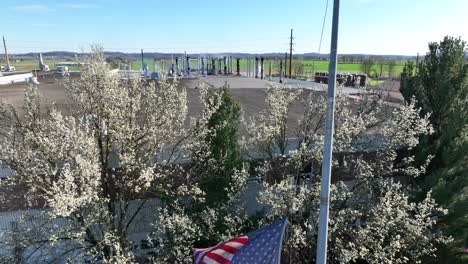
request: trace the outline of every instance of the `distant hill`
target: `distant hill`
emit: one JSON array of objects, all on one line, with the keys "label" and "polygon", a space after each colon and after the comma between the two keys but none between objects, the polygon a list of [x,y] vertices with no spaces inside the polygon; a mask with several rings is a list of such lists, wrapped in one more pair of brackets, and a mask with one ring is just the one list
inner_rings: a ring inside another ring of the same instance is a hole
[{"label": "distant hill", "polygon": [[[202,53],[203,56],[212,57],[230,56],[243,58],[248,57],[261,56],[267,58],[284,58],[286,53],[263,53],[259,54],[247,53]],[[44,59],[59,60],[77,60],[82,53],[63,51],[42,52]],[[389,59],[413,59],[417,56],[393,55],[380,55],[358,54],[342,54],[338,56],[352,56],[357,58],[366,57],[379,57]],[[104,56],[108,57],[121,58],[127,60],[137,60],[141,58],[141,53],[135,53],[113,52],[106,51]],[[183,53],[159,53],[149,52],[144,54],[144,58],[164,59],[168,59],[174,56],[182,57]],[[326,60],[329,56],[328,54],[308,53],[303,53],[301,54],[293,54],[294,58],[305,59],[303,58],[312,59],[321,59]],[[10,54],[11,59],[24,59],[22,60],[36,59],[39,53],[25,53],[23,54]],[[199,54],[186,54],[189,56],[195,58],[199,56]],[[3,60],[4,55],[0,53],[0,60]]]}]

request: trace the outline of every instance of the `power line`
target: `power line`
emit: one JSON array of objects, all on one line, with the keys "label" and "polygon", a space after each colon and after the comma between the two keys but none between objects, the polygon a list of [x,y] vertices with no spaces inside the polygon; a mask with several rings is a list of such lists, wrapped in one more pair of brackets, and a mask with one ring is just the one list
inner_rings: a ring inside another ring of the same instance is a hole
[{"label": "power line", "polygon": [[318,50],[318,54],[320,54],[322,41],[323,37],[324,31],[326,20],[327,12],[328,10],[329,0],[327,0],[326,3],[325,12],[324,14],[322,26],[320,39],[319,44]]},{"label": "power line", "polygon": [[[321,46],[323,38],[324,31],[326,20],[328,10],[329,0],[327,0],[326,3],[325,11],[324,13],[322,26],[320,38],[318,50],[318,54],[320,57]],[[314,59],[312,69],[313,67],[313,72],[315,72],[315,61]]]}]

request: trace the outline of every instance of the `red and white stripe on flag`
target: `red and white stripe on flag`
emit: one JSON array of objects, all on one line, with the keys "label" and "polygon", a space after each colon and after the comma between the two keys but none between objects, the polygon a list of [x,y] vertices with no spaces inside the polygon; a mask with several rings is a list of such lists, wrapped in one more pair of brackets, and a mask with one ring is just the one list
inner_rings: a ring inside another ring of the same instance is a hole
[{"label": "red and white stripe on flag", "polygon": [[235,238],[219,244],[215,246],[207,248],[196,248],[194,253],[195,257],[195,264],[230,264],[233,257],[243,246],[247,244],[249,240],[247,236],[241,236],[236,238]]}]

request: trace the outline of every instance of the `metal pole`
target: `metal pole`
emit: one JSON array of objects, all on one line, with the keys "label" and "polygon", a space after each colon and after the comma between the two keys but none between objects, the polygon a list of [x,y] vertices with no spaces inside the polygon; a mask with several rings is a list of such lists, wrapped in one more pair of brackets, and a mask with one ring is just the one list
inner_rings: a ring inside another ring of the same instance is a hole
[{"label": "metal pole", "polygon": [[144,60],[143,49],[141,49],[141,58],[142,68],[140,69],[144,70]]},{"label": "metal pole", "polygon": [[174,71],[175,73],[174,68],[174,59],[172,54],[171,56],[171,75],[174,76]]},{"label": "metal pole", "polygon": [[248,58],[249,57],[245,58],[245,65],[246,73],[246,77],[248,77],[248,72],[249,68],[248,63]]},{"label": "metal pole", "polygon": [[271,82],[272,76],[272,62],[270,59],[269,66],[269,79]]},{"label": "metal pole", "polygon": [[220,58],[218,58],[218,74],[222,75],[223,71],[222,73],[222,59]]},{"label": "metal pole", "polygon": [[216,75],[216,63],[215,59],[212,59],[212,75]]},{"label": "metal pole", "polygon": [[190,76],[190,56],[185,55],[185,59],[187,60],[187,76]]},{"label": "metal pole", "polygon": [[284,67],[284,78],[287,78],[287,64],[288,56],[287,52],[285,52],[285,56]]},{"label": "metal pole", "polygon": [[283,61],[281,58],[279,63],[280,63],[279,67],[280,67],[279,83],[283,83]]},{"label": "metal pole", "polygon": [[260,62],[260,71],[261,73],[260,77],[263,81],[264,77],[264,59],[265,58],[261,57]]},{"label": "metal pole", "polygon": [[186,70],[186,51],[184,51],[184,54],[182,60],[182,71],[181,71],[183,76],[185,76]]},{"label": "metal pole", "polygon": [[327,260],[327,245],[329,210],[330,182],[331,174],[331,165],[333,145],[334,117],[334,106],[336,82],[337,50],[338,34],[339,10],[340,0],[334,0],[333,12],[332,33],[329,70],[328,92],[327,107],[324,145],[321,186],[319,223],[317,249],[316,262],[318,264],[326,264]]},{"label": "metal pole", "polygon": [[204,59],[205,58],[201,57],[201,63],[200,61],[201,65],[201,75],[204,76],[205,76],[204,67]]},{"label": "metal pole", "polygon": [[228,65],[227,56],[224,56],[223,58],[224,66],[224,70],[223,68],[224,72],[224,75],[227,75],[228,73]]},{"label": "metal pole", "polygon": [[419,60],[419,52],[417,53],[416,64],[416,74],[418,72]]},{"label": "metal pole", "polygon": [[255,57],[255,70],[254,68],[255,72],[255,77],[257,80],[258,76],[258,72],[259,58],[257,57]]},{"label": "metal pole", "polygon": [[232,76],[233,72],[233,68],[232,70],[233,66],[233,58],[231,55],[229,60],[230,62],[230,72],[229,72]]}]

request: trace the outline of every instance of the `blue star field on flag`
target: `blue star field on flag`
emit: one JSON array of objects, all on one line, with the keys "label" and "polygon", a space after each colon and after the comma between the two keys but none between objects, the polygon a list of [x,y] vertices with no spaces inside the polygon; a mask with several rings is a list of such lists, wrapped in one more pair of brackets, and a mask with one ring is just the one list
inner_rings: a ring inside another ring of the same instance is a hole
[{"label": "blue star field on flag", "polygon": [[284,234],[287,224],[287,218],[279,220],[268,226],[247,234],[224,242],[209,248],[199,249],[195,249],[195,264],[203,263],[212,264],[280,264],[282,243]]}]

